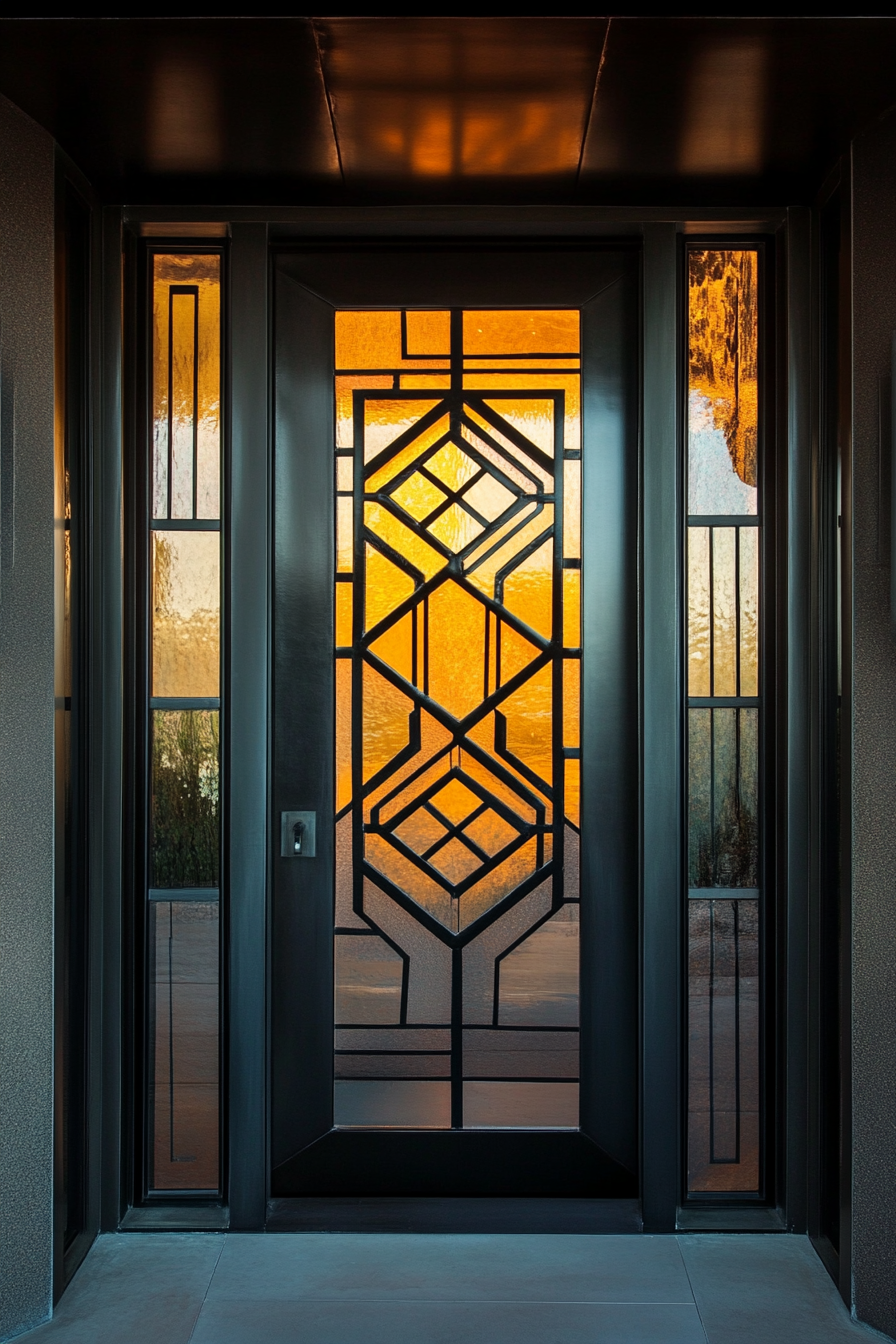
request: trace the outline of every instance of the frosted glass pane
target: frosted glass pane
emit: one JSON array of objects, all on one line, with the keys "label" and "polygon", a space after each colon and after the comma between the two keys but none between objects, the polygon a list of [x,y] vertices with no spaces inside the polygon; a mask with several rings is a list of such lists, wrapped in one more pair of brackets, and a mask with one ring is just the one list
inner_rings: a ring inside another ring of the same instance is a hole
[{"label": "frosted glass pane", "polygon": [[219,716],[216,710],[153,711],[151,718],[152,748],[150,831],[150,888],[218,887],[219,883]]},{"label": "frosted glass pane", "polygon": [[152,532],[152,695],[160,697],[188,697],[215,698],[219,695],[220,673],[220,534],[216,532],[158,531]]},{"label": "frosted glass pane", "polygon": [[579,1033],[575,1031],[541,1031],[476,1029],[464,1031],[464,1052],[463,1069],[465,1077],[496,1078],[558,1078],[579,1079]]},{"label": "frosted glass pane", "polygon": [[579,914],[577,905],[566,905],[542,925],[514,950],[501,960],[499,968],[499,1025],[577,1026],[579,1018]]}]

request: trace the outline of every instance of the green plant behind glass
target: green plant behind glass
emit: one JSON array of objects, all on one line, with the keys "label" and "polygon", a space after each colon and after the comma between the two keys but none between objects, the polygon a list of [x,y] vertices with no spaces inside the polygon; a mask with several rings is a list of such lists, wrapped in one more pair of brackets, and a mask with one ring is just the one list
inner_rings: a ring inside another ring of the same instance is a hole
[{"label": "green plant behind glass", "polygon": [[155,711],[153,717],[151,886],[155,888],[180,887],[217,887],[219,883],[219,745],[218,712],[214,710]]}]

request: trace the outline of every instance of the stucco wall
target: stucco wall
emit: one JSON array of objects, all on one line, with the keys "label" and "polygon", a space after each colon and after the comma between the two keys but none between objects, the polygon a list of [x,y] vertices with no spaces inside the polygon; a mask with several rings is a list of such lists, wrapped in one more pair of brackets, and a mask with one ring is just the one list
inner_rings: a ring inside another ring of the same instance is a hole
[{"label": "stucco wall", "polygon": [[[14,393],[15,432],[0,441],[0,551],[0,845],[0,1340],[42,1320],[49,1314],[51,1302],[53,1131],[53,778],[54,774],[53,349],[54,153],[52,139],[5,99],[0,100],[0,367]],[[14,496],[9,486],[14,466]]]},{"label": "stucco wall", "polygon": [[891,114],[855,141],[853,157],[854,600],[853,987],[853,1126],[854,1138],[853,1275],[856,1312],[863,1321],[896,1337],[896,953],[896,643],[889,616],[889,567],[878,562],[879,378],[889,372],[891,338],[896,327],[896,115]]}]

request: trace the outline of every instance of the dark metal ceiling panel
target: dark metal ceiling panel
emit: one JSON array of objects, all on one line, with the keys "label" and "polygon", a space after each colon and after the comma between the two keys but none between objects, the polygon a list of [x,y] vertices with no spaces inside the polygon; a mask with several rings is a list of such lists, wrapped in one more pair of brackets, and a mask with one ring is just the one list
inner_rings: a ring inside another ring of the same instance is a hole
[{"label": "dark metal ceiling panel", "polygon": [[0,91],[51,132],[95,185],[115,192],[158,179],[167,181],[223,178],[248,182],[289,177],[312,183],[339,179],[339,167],[313,32],[307,19],[5,19],[0,30]]},{"label": "dark metal ceiling panel", "polygon": [[521,179],[575,182],[606,26],[605,18],[315,18],[345,178],[348,185],[375,180],[434,182]]},{"label": "dark metal ceiling panel", "polygon": [[612,19],[594,111],[584,147],[580,185],[584,191],[633,188],[654,198],[674,184],[675,194],[717,199],[759,184],[767,191],[790,190],[816,181],[862,125],[896,101],[896,25],[892,18],[871,19],[658,17]]}]

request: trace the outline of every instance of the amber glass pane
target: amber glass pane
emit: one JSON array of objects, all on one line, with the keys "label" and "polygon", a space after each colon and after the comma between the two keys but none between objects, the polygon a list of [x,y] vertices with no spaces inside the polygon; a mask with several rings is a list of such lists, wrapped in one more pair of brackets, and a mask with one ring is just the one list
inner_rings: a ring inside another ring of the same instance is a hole
[{"label": "amber glass pane", "polygon": [[757,506],[758,394],[758,257],[755,251],[690,251],[689,256],[689,400],[688,423],[688,512],[705,515],[756,514]]},{"label": "amber glass pane", "polygon": [[217,697],[219,692],[220,640],[220,540],[218,532],[157,531],[152,532],[152,667],[152,695],[163,697]]},{"label": "amber glass pane", "polygon": [[720,697],[737,696],[737,660],[738,646],[737,613],[736,532],[733,528],[713,528],[712,533],[712,619],[713,626],[712,694]]},{"label": "amber glass pane", "polygon": [[692,696],[711,696],[710,627],[710,528],[690,527],[687,534],[688,588],[688,693]]},{"label": "amber glass pane", "polygon": [[753,1193],[759,1189],[759,906],[756,900],[698,900],[688,902],[689,929],[688,1188],[693,1192]]},{"label": "amber glass pane", "polygon": [[756,696],[759,692],[759,631],[758,627],[759,587],[759,528],[739,528],[740,671],[740,694],[744,696]]},{"label": "amber glass pane", "polygon": [[[349,497],[337,500],[337,565],[354,568],[354,603],[363,613],[363,636],[337,664],[337,795],[363,840],[364,880],[350,871],[349,832],[337,830],[339,919],[360,929],[358,899],[375,939],[336,935],[339,1001],[377,1002],[377,1022],[441,1022],[462,1008],[451,982],[454,938],[486,915],[497,914],[464,952],[476,990],[463,1003],[490,994],[494,1029],[509,1030],[516,1015],[535,1026],[569,1029],[560,1054],[544,1054],[544,1083],[532,1078],[529,1056],[509,1054],[496,1080],[469,1076],[460,1090],[450,1055],[404,1056],[400,1042],[376,1059],[349,1052],[336,1058],[336,1117],[339,1125],[568,1127],[577,1123],[578,993],[578,905],[578,866],[577,833],[568,827],[566,873],[557,865],[551,787],[563,775],[568,816],[578,820],[578,761],[563,758],[579,741],[580,660],[562,660],[562,643],[577,649],[580,641],[580,571],[558,569],[558,559],[580,556],[581,462],[561,455],[580,446],[577,311],[467,312],[457,325],[446,311],[336,314],[338,445],[352,446],[365,463],[363,520]],[[348,600],[337,583],[337,639],[346,639]],[[451,356],[466,362],[462,388],[445,373]],[[499,959],[508,952],[500,999],[495,999]],[[349,758],[353,730],[361,744],[360,760]],[[340,467],[339,489],[356,488]],[[464,349],[450,349],[460,325]]]},{"label": "amber glass pane", "polygon": [[219,883],[219,766],[218,711],[203,710],[153,711],[152,716],[151,830],[150,859],[150,888],[217,887]]},{"label": "amber glass pane", "polygon": [[171,254],[153,257],[152,417],[153,421],[153,516],[157,518],[217,518],[220,512],[220,256]]},{"label": "amber glass pane", "polygon": [[150,1053],[149,1105],[149,1188],[161,1191],[184,1190],[217,1193],[219,1185],[219,908],[217,903],[188,901],[152,901],[149,908],[149,1031]]}]

